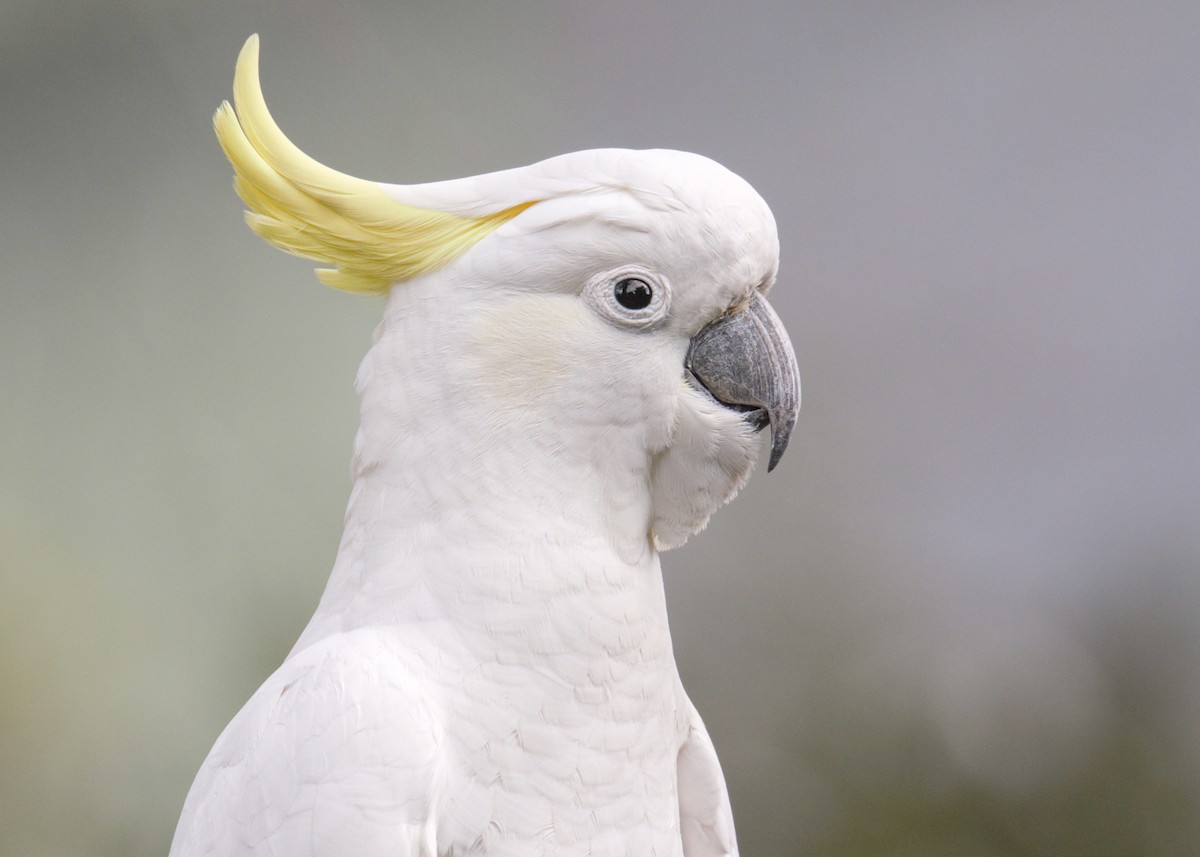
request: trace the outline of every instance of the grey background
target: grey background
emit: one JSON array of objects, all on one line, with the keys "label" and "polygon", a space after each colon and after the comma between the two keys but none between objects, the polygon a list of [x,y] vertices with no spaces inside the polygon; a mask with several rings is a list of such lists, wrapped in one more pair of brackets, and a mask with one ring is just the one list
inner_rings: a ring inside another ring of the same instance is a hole
[{"label": "grey background", "polygon": [[195,3],[4,0],[0,16],[0,853],[16,855],[163,855],[191,778],[220,729],[287,651],[314,606],[337,548],[357,406],[351,380],[381,306],[322,288],[306,263],[271,250],[246,230],[210,125],[246,35],[262,33],[264,91],[282,128],[317,159],[360,176],[400,182],[464,176],[596,146],[679,147],[712,156],[754,183],[777,213],[784,259],[773,301],[795,339],[806,397],[793,447],[776,473],[761,472],[700,537],[664,558],[678,662],[726,765],[744,855],[1179,855],[1200,852],[1200,240],[1200,5],[1193,2],[462,3]]}]

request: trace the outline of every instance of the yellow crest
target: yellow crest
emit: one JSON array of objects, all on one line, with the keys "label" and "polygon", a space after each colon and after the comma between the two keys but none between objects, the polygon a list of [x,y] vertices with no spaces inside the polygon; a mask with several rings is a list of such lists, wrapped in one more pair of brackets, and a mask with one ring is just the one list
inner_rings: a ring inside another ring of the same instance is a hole
[{"label": "yellow crest", "polygon": [[234,85],[234,106],[224,101],[213,118],[217,137],[235,172],[235,189],[248,208],[245,219],[250,228],[266,240],[289,253],[337,266],[316,271],[320,281],[332,287],[357,293],[384,294],[391,283],[416,277],[449,263],[490,233],[537,201],[526,202],[483,217],[467,217],[406,205],[388,196],[379,185],[329,169],[298,150],[274,123],[262,94],[258,72],[259,36],[251,35],[238,57]]}]

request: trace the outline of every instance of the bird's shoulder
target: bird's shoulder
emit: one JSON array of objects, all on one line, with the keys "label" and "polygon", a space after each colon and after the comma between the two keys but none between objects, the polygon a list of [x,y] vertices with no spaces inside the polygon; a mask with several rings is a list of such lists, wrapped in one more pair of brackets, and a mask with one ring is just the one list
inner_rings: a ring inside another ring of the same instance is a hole
[{"label": "bird's shoulder", "polygon": [[441,719],[425,685],[407,667],[395,641],[381,630],[361,629],[330,636],[292,654],[249,700],[216,741],[189,794],[171,853],[172,857],[203,853],[316,855],[344,854],[432,855],[432,808],[439,785],[443,743]]},{"label": "bird's shoulder", "polygon": [[677,757],[677,785],[679,805],[679,818],[684,857],[737,857],[738,852],[732,814],[725,779],[710,736],[694,705],[684,695],[688,724],[686,737]]}]

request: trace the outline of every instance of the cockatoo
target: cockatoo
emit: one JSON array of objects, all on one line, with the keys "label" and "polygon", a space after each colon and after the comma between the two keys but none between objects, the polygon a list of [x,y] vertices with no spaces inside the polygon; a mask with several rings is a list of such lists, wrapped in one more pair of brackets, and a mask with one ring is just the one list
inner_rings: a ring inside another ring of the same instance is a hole
[{"label": "cockatoo", "polygon": [[188,794],[171,849],[173,857],[268,855],[275,857],[531,857],[537,855],[700,857],[738,853],[723,773],[706,729],[680,683],[669,634],[659,552],[682,543],[745,483],[757,456],[759,430],[771,427],[770,467],[783,455],[800,405],[798,374],[789,338],[765,297],[776,277],[779,244],[771,211],[747,182],[705,157],[676,151],[587,150],[492,174],[429,184],[391,185],[357,179],[324,167],[300,152],[273,123],[259,87],[257,37],[250,37],[237,62],[233,103],[219,108],[214,122],[253,230],[284,250],[334,266],[317,274],[328,285],[354,292],[387,294],[384,316],[356,379],[362,402],[344,536],[325,593],[293,650],[220,735]]}]

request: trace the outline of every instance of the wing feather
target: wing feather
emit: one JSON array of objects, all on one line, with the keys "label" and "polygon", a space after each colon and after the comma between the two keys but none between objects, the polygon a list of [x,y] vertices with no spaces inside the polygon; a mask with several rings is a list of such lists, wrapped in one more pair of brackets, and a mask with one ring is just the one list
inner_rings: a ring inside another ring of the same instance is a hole
[{"label": "wing feather", "polygon": [[402,666],[383,633],[367,629],[334,636],[294,655],[261,687],[221,735],[199,773],[187,798],[170,857],[278,855],[309,857],[436,857],[436,804],[441,793],[443,736],[438,718],[420,683]]},{"label": "wing feather", "polygon": [[693,705],[691,709],[689,731],[678,757],[678,793],[684,857],[737,857],[738,853],[733,818],[725,781],[715,749],[703,723]]}]

